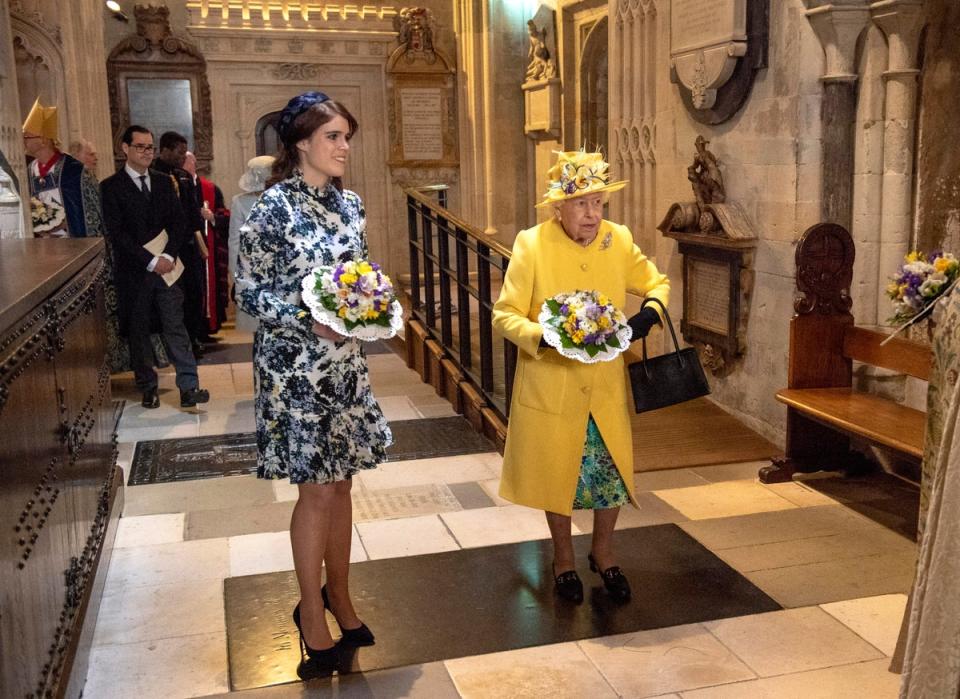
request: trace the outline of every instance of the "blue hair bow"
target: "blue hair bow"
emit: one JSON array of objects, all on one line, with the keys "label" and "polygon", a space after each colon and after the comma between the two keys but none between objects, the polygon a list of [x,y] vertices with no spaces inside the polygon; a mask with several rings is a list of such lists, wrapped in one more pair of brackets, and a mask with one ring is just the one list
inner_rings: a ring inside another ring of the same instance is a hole
[{"label": "blue hair bow", "polygon": [[286,142],[287,136],[294,121],[299,115],[305,112],[314,105],[327,101],[331,98],[325,94],[317,91],[310,91],[299,95],[291,99],[283,110],[279,121],[277,127],[278,134],[282,142]]}]

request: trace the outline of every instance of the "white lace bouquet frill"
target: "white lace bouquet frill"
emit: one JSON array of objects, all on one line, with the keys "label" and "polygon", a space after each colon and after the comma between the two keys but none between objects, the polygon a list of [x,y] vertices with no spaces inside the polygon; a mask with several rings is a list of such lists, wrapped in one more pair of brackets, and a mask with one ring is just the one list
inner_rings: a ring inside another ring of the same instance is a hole
[{"label": "white lace bouquet frill", "polygon": [[389,277],[383,273],[379,265],[365,260],[350,260],[333,265],[315,268],[302,282],[302,296],[314,320],[333,329],[342,335],[369,341],[394,337],[403,327],[402,310]]},{"label": "white lace bouquet frill", "polygon": [[36,197],[31,197],[30,201],[31,219],[35,233],[44,233],[56,230],[64,225],[65,217],[65,209],[54,201],[44,201]]},{"label": "white lace bouquet frill", "polygon": [[612,360],[628,347],[632,334],[624,314],[612,304],[607,296],[598,292],[577,290],[558,294],[544,301],[538,320],[542,327],[544,340],[563,356],[585,363],[593,363]]}]

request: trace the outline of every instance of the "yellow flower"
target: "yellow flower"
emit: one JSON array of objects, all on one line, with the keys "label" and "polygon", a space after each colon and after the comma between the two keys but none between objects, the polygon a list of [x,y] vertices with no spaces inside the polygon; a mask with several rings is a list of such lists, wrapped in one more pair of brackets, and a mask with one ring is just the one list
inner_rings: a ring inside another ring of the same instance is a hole
[{"label": "yellow flower", "polygon": [[604,306],[609,304],[609,300],[608,297],[603,294],[598,294],[597,299],[597,303],[600,305],[604,305]]},{"label": "yellow flower", "polygon": [[366,274],[373,271],[372,266],[366,261],[362,261],[357,267],[357,272],[361,275]]},{"label": "yellow flower", "polygon": [[909,263],[920,261],[922,258],[922,253],[918,251],[913,251],[906,255],[905,260]]},{"label": "yellow flower", "polygon": [[582,330],[577,330],[571,335],[571,339],[577,344],[582,344],[585,334]]},{"label": "yellow flower", "polygon": [[934,267],[936,272],[946,272],[950,265],[950,260],[941,257],[936,259],[934,263]]},{"label": "yellow flower", "polygon": [[337,313],[340,318],[345,318],[347,314],[347,307],[343,307],[339,308]]},{"label": "yellow flower", "polygon": [[354,273],[343,273],[340,277],[340,283],[349,285],[354,283],[358,280],[358,276]]},{"label": "yellow flower", "polygon": [[598,320],[598,324],[601,329],[607,329],[610,325],[610,319],[606,316],[601,316]]},{"label": "yellow flower", "polygon": [[370,320],[378,318],[380,314],[379,312],[372,309],[365,311],[365,319]]}]

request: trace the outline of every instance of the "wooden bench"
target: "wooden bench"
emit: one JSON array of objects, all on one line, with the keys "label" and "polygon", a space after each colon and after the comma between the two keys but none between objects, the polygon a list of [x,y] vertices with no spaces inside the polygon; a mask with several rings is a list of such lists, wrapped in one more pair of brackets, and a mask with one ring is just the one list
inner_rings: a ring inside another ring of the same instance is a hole
[{"label": "wooden bench", "polygon": [[853,386],[853,361],[928,380],[933,355],[929,347],[897,337],[881,347],[888,333],[855,326],[849,293],[853,274],[854,244],[848,232],[837,224],[819,224],[805,231],[796,248],[797,285],[796,314],[790,322],[788,387],[779,391],[775,397],[787,406],[786,445],[785,456],[774,458],[771,465],[760,468],[759,479],[765,483],[788,481],[794,473],[827,470],[862,471],[874,466],[863,454],[851,450],[851,438],[887,449],[900,458],[919,464],[923,455],[925,413],[880,396],[857,391]]}]

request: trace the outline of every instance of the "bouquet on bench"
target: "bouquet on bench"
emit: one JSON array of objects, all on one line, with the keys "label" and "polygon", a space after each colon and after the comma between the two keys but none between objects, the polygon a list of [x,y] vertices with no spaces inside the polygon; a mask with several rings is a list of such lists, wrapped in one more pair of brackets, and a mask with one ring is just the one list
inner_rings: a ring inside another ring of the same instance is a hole
[{"label": "bouquet on bench", "polygon": [[612,360],[629,346],[632,332],[622,311],[616,308],[605,295],[598,292],[577,290],[573,292],[560,293],[546,300],[542,306],[538,320],[543,329],[543,339],[563,356],[585,363],[592,363]]},{"label": "bouquet on bench", "polygon": [[898,327],[891,337],[917,322],[927,318],[931,313],[936,302],[954,286],[960,276],[960,262],[952,254],[939,251],[926,255],[920,251],[912,251],[907,255],[887,288],[887,293],[894,304],[894,313],[888,321]]},{"label": "bouquet on bench", "polygon": [[315,321],[331,328],[343,335],[367,341],[390,338],[396,335],[403,326],[402,310],[389,277],[381,271],[380,266],[367,260],[349,260],[335,265],[315,268],[302,282],[302,297]]}]

